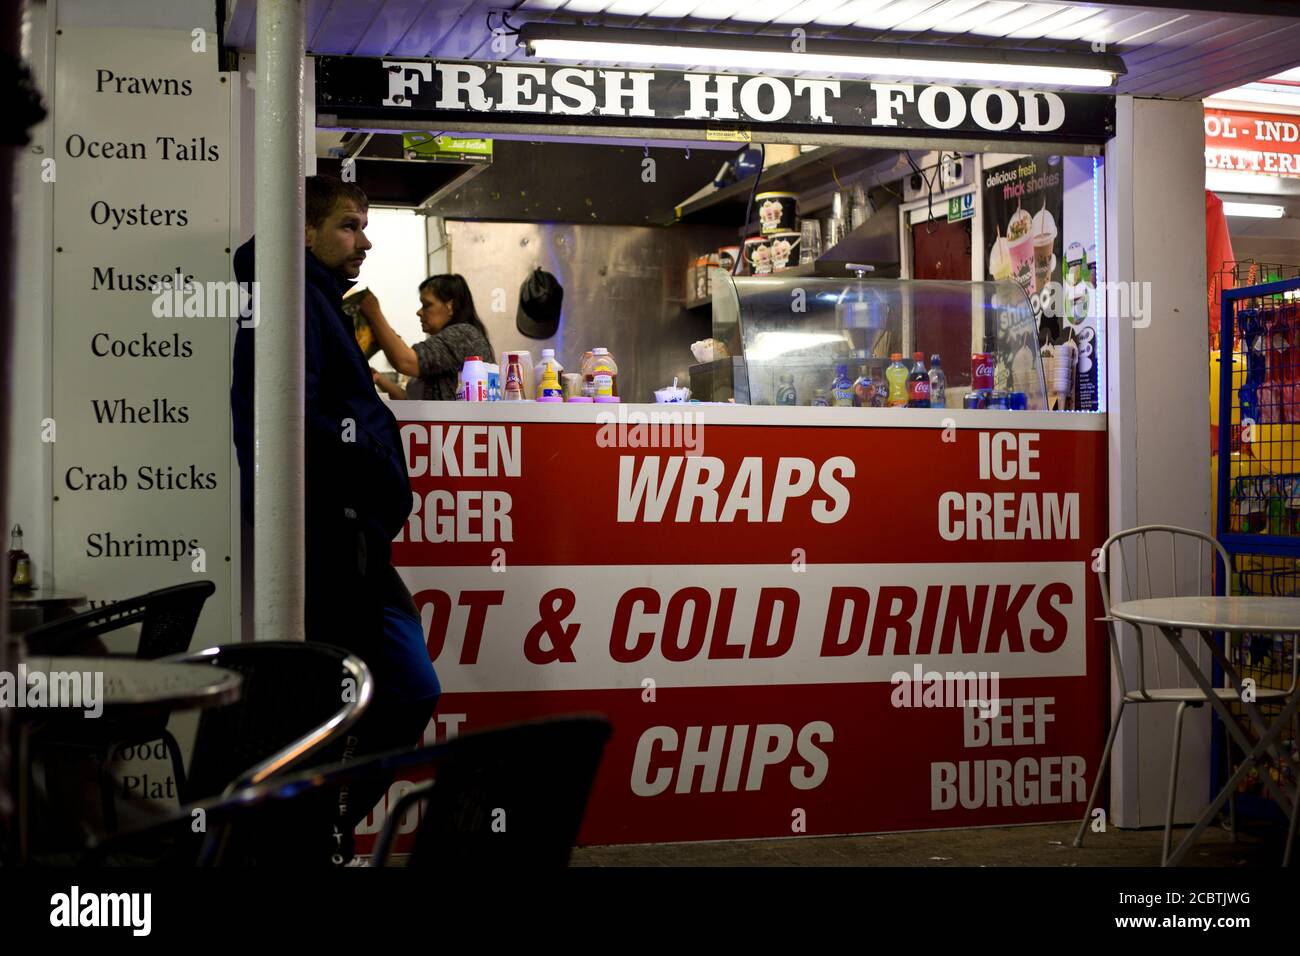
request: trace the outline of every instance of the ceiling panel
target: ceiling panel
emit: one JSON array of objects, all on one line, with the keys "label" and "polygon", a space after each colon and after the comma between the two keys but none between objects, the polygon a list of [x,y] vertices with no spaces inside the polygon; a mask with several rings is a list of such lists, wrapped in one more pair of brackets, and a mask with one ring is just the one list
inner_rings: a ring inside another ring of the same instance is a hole
[{"label": "ceiling panel", "polygon": [[1100,15],[1101,11],[1094,7],[1070,5],[1061,9],[1051,16],[1034,22],[1007,35],[1012,38],[1026,38],[1055,37],[1058,31],[1074,29],[1081,21],[1092,19]]},{"label": "ceiling panel", "polygon": [[1114,43],[1120,34],[1120,25],[1133,17],[1131,11],[1112,8],[1098,10],[1092,17],[1052,29],[1050,35],[1052,39],[1063,40],[1082,40],[1089,43],[1098,42]]},{"label": "ceiling panel", "polygon": [[1059,11],[1059,7],[1038,3],[1022,3],[1017,9],[1007,12],[991,22],[971,28],[973,33],[993,37],[1004,37],[1015,31],[1053,16]]},{"label": "ceiling panel", "polygon": [[[505,8],[513,11],[512,21],[607,22],[615,25],[788,35],[794,25],[807,27],[810,36],[926,42],[950,45],[1011,46],[1043,50],[1085,50],[1096,40],[1124,56],[1129,72],[1116,87],[1119,92],[1186,98],[1233,87],[1300,65],[1300,19],[1261,16],[1239,11],[1225,13],[1049,0],[305,0],[309,50],[319,53],[518,60],[524,54],[513,45],[500,52],[493,50],[486,14]],[[227,0],[227,44],[240,51],[253,49],[256,0]]]},{"label": "ceiling panel", "polygon": [[1154,87],[1159,95],[1175,98],[1200,98],[1253,81],[1264,75],[1277,72],[1300,61],[1297,51],[1300,47],[1300,30],[1293,30],[1273,43],[1209,62],[1192,61],[1177,69],[1150,77],[1144,84]]},{"label": "ceiling panel", "polygon": [[1122,78],[1118,86],[1120,92],[1138,92],[1182,98],[1192,92],[1222,83],[1221,90],[1277,72],[1281,64],[1300,62],[1300,23],[1276,32],[1266,41],[1233,44],[1211,52],[1179,58]]},{"label": "ceiling panel", "polygon": [[1217,49],[1253,39],[1257,41],[1265,35],[1258,23],[1241,19],[1217,18],[1211,22],[1184,21],[1181,29],[1162,35],[1158,41],[1124,49],[1124,60],[1130,68],[1142,66],[1144,71],[1172,56],[1184,59],[1202,55]]},{"label": "ceiling panel", "polygon": [[742,5],[732,17],[734,21],[753,23],[769,23],[801,4],[801,0],[751,0]]},{"label": "ceiling panel", "polygon": [[1134,48],[1140,45],[1159,41],[1163,37],[1175,32],[1180,28],[1178,24],[1188,19],[1191,14],[1180,14],[1174,17],[1165,12],[1159,12],[1139,15],[1118,25],[1115,34],[1115,43],[1122,48]]},{"label": "ceiling panel", "polygon": [[388,0],[378,10],[364,33],[357,40],[354,51],[358,55],[374,56],[384,54],[407,41],[407,34],[413,26],[434,18],[438,15],[429,0]]},{"label": "ceiling panel", "polygon": [[906,25],[913,19],[944,4],[945,0],[894,0],[890,4],[864,16],[855,21],[855,25],[862,28],[884,30],[899,30],[903,32],[918,32]]},{"label": "ceiling panel", "polygon": [[592,13],[604,11],[612,0],[569,0],[565,4],[563,8],[566,12],[579,13]]},{"label": "ceiling panel", "polygon": [[608,7],[605,12],[614,15],[622,16],[639,17],[644,15],[658,5],[659,0],[615,0]]},{"label": "ceiling panel", "polygon": [[795,5],[784,14],[776,18],[775,22],[804,25],[809,25],[816,21],[825,22],[824,17],[832,14],[836,8],[843,8],[846,4],[846,0],[804,0]]},{"label": "ceiling panel", "polygon": [[1025,4],[1019,0],[981,0],[980,4],[964,13],[953,16],[935,24],[933,29],[946,33],[965,33],[996,22],[1007,16],[1025,8]]},{"label": "ceiling panel", "polygon": [[853,24],[858,19],[884,6],[893,0],[847,0],[818,15],[815,19],[817,23],[832,27],[841,27]]},{"label": "ceiling panel", "polygon": [[[308,49],[314,49],[313,45],[320,32],[322,26],[326,20],[334,3],[324,2],[316,2],[308,5],[305,18],[305,36]],[[256,4],[250,0],[244,0],[239,5],[254,11]],[[250,32],[249,41],[251,50],[254,38]]]},{"label": "ceiling panel", "polygon": [[[400,50],[414,55],[425,56],[435,49],[456,23],[460,13],[455,9],[449,9],[437,0],[431,0],[423,14],[415,18],[400,37],[386,52]],[[424,51],[417,54],[413,51]]]},{"label": "ceiling panel", "polygon": [[907,30],[914,32],[929,31],[939,29],[946,23],[978,6],[982,6],[985,0],[944,0],[938,4],[906,20]]},{"label": "ceiling panel", "polygon": [[362,36],[387,3],[350,3],[343,0],[334,0],[315,34],[332,49],[322,49],[313,42],[308,48],[321,52],[353,53],[358,39]]},{"label": "ceiling panel", "polygon": [[708,5],[704,0],[662,0],[648,13],[652,18],[675,19],[687,16],[696,9]]}]

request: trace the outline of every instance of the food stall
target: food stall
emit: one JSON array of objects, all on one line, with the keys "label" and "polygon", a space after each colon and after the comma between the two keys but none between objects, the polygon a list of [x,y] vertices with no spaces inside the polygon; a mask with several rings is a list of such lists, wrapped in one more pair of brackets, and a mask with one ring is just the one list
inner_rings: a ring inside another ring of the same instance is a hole
[{"label": "food stall", "polygon": [[[783,159],[685,198],[659,232],[680,237],[696,223],[712,230],[654,265],[675,321],[628,351],[619,308],[592,311],[567,299],[559,337],[527,345],[530,363],[546,345],[576,378],[557,402],[541,402],[534,372],[520,401],[396,402],[413,492],[413,511],[393,558],[416,600],[445,693],[427,740],[545,714],[601,712],[614,724],[579,841],[593,843],[726,839],[1040,822],[1080,815],[1095,777],[1106,723],[1107,672],[1092,561],[1107,532],[1107,425],[1094,368],[1087,404],[1078,356],[1104,326],[1088,293],[1100,260],[1100,148],[1114,126],[1108,95],[829,82],[794,115],[795,80],[742,76],[730,90],[746,114],[727,124],[733,140],[803,145]],[[727,86],[718,76],[657,70],[623,75],[537,66],[324,57],[316,65],[318,126],[590,141],[667,138],[718,142]],[[466,273],[524,247],[463,216],[448,225],[451,271]],[[564,220],[533,232],[578,304],[605,270],[577,267]],[[941,221],[967,243],[958,278],[923,281],[922,238]],[[778,233],[792,247],[819,212],[828,216],[818,256],[746,252],[744,239]],[[602,402],[582,393],[594,349],[607,346],[618,362],[619,387]],[[567,127],[539,109],[543,95],[564,103]],[[933,356],[939,355],[947,384],[931,406]],[[871,211],[856,222],[851,210],[856,182]],[[508,340],[498,365],[501,385],[516,342]],[[600,254],[618,271],[620,242]],[[378,811],[359,832],[377,833],[384,819]]]}]

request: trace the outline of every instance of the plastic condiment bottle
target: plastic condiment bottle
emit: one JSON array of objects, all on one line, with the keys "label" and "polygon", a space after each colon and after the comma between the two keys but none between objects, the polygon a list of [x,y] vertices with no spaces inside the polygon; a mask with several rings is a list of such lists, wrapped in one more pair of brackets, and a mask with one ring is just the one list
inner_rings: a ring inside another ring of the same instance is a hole
[{"label": "plastic condiment bottle", "polygon": [[487,401],[488,382],[487,367],[480,356],[473,355],[466,358],[461,374],[461,396],[468,401]]},{"label": "plastic condiment bottle", "polygon": [[509,360],[503,394],[503,399],[507,401],[518,401],[524,399],[523,378],[519,360],[512,355]]},{"label": "plastic condiment bottle", "polygon": [[547,367],[553,367],[556,379],[561,381],[564,370],[563,367],[555,357],[554,349],[546,348],[541,350],[540,368],[543,376]]},{"label": "plastic condiment bottle", "polygon": [[537,401],[556,402],[563,401],[563,391],[553,364],[547,364],[544,357],[542,367],[542,376],[537,397]]},{"label": "plastic condiment bottle", "polygon": [[597,402],[609,402],[618,400],[617,379],[618,369],[613,357],[606,348],[594,348],[592,352],[589,377],[584,370],[584,376],[589,378],[594,387],[594,397]]},{"label": "plastic condiment bottle", "polygon": [[902,353],[895,352],[890,355],[890,363],[885,372],[885,377],[888,384],[888,395],[887,404],[891,407],[905,407],[908,402],[906,382],[908,375],[908,369],[902,362]]}]

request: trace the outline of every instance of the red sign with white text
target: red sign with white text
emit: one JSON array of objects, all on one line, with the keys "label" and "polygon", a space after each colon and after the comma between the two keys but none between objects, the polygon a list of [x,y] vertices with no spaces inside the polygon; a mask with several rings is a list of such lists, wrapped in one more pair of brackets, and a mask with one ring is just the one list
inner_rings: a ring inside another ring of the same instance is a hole
[{"label": "red sign with white text", "polygon": [[1105,431],[907,427],[824,427],[718,424],[647,434],[626,408],[606,424],[404,421],[402,433],[416,504],[393,559],[421,609],[430,654],[446,692],[426,740],[548,714],[599,711],[614,726],[579,838],[584,843],[725,839],[1035,822],[1081,815],[1097,764],[1105,727],[1104,646],[1093,560],[1106,528]]},{"label": "red sign with white text", "polygon": [[1300,177],[1300,116],[1216,109],[1205,109],[1206,168],[1295,177]]}]

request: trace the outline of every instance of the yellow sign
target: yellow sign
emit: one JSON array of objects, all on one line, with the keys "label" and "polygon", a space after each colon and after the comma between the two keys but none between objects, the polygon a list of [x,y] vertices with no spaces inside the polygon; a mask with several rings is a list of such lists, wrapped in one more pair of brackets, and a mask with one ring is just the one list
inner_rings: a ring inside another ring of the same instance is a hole
[{"label": "yellow sign", "polygon": [[707,128],[706,133],[706,140],[714,142],[736,142],[747,143],[752,142],[752,133],[750,129],[725,129]]}]

